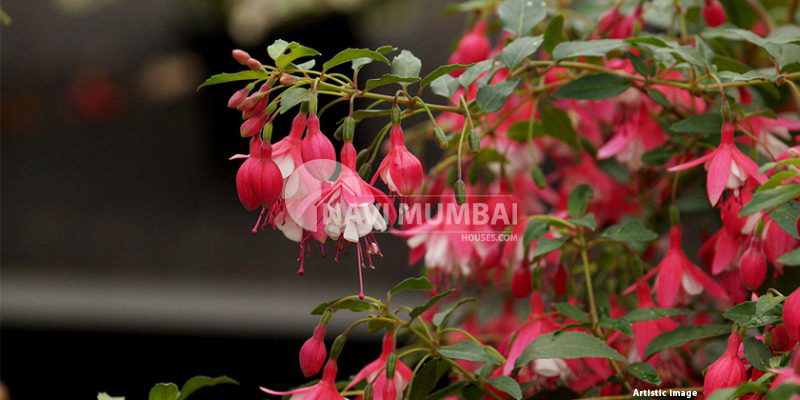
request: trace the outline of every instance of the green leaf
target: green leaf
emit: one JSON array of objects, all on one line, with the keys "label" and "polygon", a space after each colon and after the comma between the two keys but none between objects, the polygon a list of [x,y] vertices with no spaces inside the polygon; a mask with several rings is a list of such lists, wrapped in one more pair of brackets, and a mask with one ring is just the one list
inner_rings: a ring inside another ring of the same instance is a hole
[{"label": "green leaf", "polygon": [[315,307],[311,312],[311,315],[322,315],[327,308],[333,303],[331,302],[324,302]]},{"label": "green leaf", "polygon": [[[353,60],[352,61],[351,66],[354,71],[360,70],[363,66],[368,64],[375,60],[371,58],[358,58]],[[397,50],[397,48],[390,46],[382,46],[374,50],[378,53],[385,56],[388,54]]]},{"label": "green leaf", "polygon": [[550,222],[546,220],[535,219],[531,219],[527,222],[523,237],[523,244],[524,248],[528,248],[533,240],[541,238],[544,234],[548,231]]},{"label": "green leaf", "polygon": [[671,125],[670,129],[675,132],[711,134],[719,133],[721,131],[723,122],[722,115],[718,112],[711,112],[700,115],[693,116],[677,122]]},{"label": "green leaf", "polygon": [[604,316],[600,318],[599,324],[601,327],[613,330],[618,331],[630,337],[633,337],[633,333],[631,327],[630,322],[624,319],[617,319]]},{"label": "green leaf", "polygon": [[421,60],[415,56],[409,50],[402,50],[398,55],[394,57],[391,63],[391,73],[397,76],[406,78],[415,77],[419,77],[421,66]]},{"label": "green leaf", "polygon": [[411,385],[411,390],[409,394],[410,400],[424,400],[430,392],[435,389],[437,384],[443,376],[445,372],[449,370],[449,366],[446,361],[439,359],[434,359],[426,362],[414,376]]},{"label": "green leaf", "polygon": [[432,321],[434,325],[439,326],[443,326],[447,323],[451,316],[454,311],[462,305],[467,303],[479,301],[474,297],[469,297],[461,299],[451,307],[445,310],[441,311],[434,315]]},{"label": "green leaf", "polygon": [[580,218],[585,214],[589,201],[595,195],[593,190],[588,184],[580,184],[571,190],[568,197],[568,215],[574,218]]},{"label": "green leaf", "polygon": [[419,86],[420,90],[421,90],[429,85],[440,77],[444,76],[444,75],[456,70],[468,68],[475,64],[450,64],[437,67],[436,69],[427,75],[420,81]]},{"label": "green leaf", "polygon": [[305,88],[298,87],[287,90],[284,94],[281,95],[279,114],[284,114],[295,106],[305,101],[309,101],[309,91]]},{"label": "green leaf", "polygon": [[735,322],[743,327],[749,328],[758,327],[774,324],[781,320],[779,309],[777,308],[766,311],[762,314],[757,313],[757,302],[749,301],[737,305],[730,308],[723,313],[723,317],[727,319]]},{"label": "green leaf", "polygon": [[555,47],[563,40],[564,36],[563,28],[564,22],[564,16],[560,14],[551,19],[544,33],[543,45],[546,51],[552,55]]},{"label": "green leaf", "polygon": [[279,56],[275,61],[277,67],[283,69],[287,67],[297,59],[304,57],[313,56],[319,55],[320,53],[313,49],[299,44],[295,42],[291,42],[286,49],[289,52]]},{"label": "green leaf", "polygon": [[789,400],[793,399],[800,394],[800,384],[792,383],[786,382],[788,383],[783,383],[776,388],[769,390],[765,400]]},{"label": "green leaf", "polygon": [[640,322],[664,318],[679,315],[691,314],[691,311],[687,310],[668,308],[647,307],[643,308],[637,308],[628,313],[624,318],[631,322]]},{"label": "green leaf", "polygon": [[546,3],[542,0],[505,0],[499,9],[499,15],[504,29],[518,37],[525,36],[540,22],[546,17]]},{"label": "green leaf", "polygon": [[662,147],[657,147],[652,150],[647,152],[643,155],[641,159],[645,164],[654,165],[661,165],[667,162],[673,155],[673,151],[667,147],[661,146]]},{"label": "green leaf", "polygon": [[569,221],[574,223],[588,228],[591,230],[596,230],[596,221],[593,213],[590,213],[578,218],[569,219]]},{"label": "green leaf", "polygon": [[770,176],[768,180],[762,184],[757,188],[757,191],[761,191],[777,187],[781,185],[785,180],[796,177],[799,173],[795,171],[786,170],[784,171],[777,171],[774,175]]},{"label": "green leaf", "polygon": [[402,85],[413,83],[419,81],[420,77],[405,77],[399,76],[392,74],[384,74],[381,78],[371,79],[367,80],[365,88],[368,91],[377,87],[392,84],[398,83]]},{"label": "green leaf", "polygon": [[488,380],[488,383],[492,385],[495,388],[511,396],[515,399],[519,400],[523,396],[521,387],[513,378],[506,376],[497,376]]},{"label": "green leaf", "polygon": [[656,385],[661,385],[661,379],[657,371],[650,365],[646,363],[641,362],[637,362],[628,365],[625,369],[625,371],[639,379],[644,382]]},{"label": "green leaf", "polygon": [[648,89],[647,92],[648,96],[658,103],[660,105],[666,108],[671,108],[671,105],[669,101],[662,92],[656,89]]},{"label": "green leaf", "polygon": [[685,46],[677,46],[677,47],[669,49],[670,52],[680,60],[686,61],[688,63],[704,69],[708,66],[701,52],[693,47]]},{"label": "green leaf", "polygon": [[550,333],[539,337],[529,344],[517,361],[515,366],[520,367],[524,366],[537,359],[556,358],[570,359],[585,358],[605,358],[625,362],[628,360],[600,339],[581,332],[568,331],[557,333]]},{"label": "green leaf", "polygon": [[753,337],[746,337],[744,340],[744,353],[746,358],[753,367],[761,371],[767,371],[769,368],[769,360],[771,356],[771,352],[764,343]]},{"label": "green leaf", "polygon": [[504,65],[512,69],[516,67],[524,60],[535,52],[543,42],[542,36],[530,37],[519,37],[506,46],[501,53],[500,57]]},{"label": "green leaf", "polygon": [[554,98],[563,98],[583,100],[594,100],[608,98],[619,95],[630,87],[630,83],[626,79],[607,73],[598,73],[584,76],[568,83],[558,88],[552,95]]},{"label": "green leaf", "polygon": [[278,57],[284,54],[290,43],[286,41],[281,39],[277,39],[273,44],[267,47],[268,54],[273,60],[277,60]]},{"label": "green leaf", "polygon": [[552,306],[563,316],[570,319],[582,322],[589,322],[590,320],[588,315],[582,310],[578,307],[574,305],[567,303],[553,303]]},{"label": "green leaf", "polygon": [[421,306],[415,307],[411,310],[409,314],[412,319],[416,318],[432,307],[434,305],[452,293],[455,289],[450,289],[440,293],[430,298],[426,304]]},{"label": "green leaf", "polygon": [[750,202],[743,207],[740,213],[742,217],[753,214],[759,211],[772,208],[794,199],[800,196],[800,184],[792,184],[790,185],[782,186],[754,193],[754,194]]},{"label": "green leaf", "polygon": [[379,61],[389,65],[392,63],[381,53],[368,49],[362,49],[350,48],[341,51],[329,60],[323,64],[323,71],[326,71],[338,65],[357,59],[367,59]]},{"label": "green leaf", "polygon": [[394,286],[388,293],[389,296],[392,296],[399,292],[407,290],[423,291],[433,289],[433,284],[425,277],[412,277],[404,280]]},{"label": "green leaf", "polygon": [[349,310],[354,312],[358,312],[370,310],[372,308],[372,304],[364,300],[354,299],[348,299],[338,303],[334,306],[334,310]]},{"label": "green leaf", "polygon": [[747,382],[736,387],[720,389],[715,391],[705,398],[708,400],[733,400],[738,399],[745,394],[752,393],[764,393],[768,391],[764,386],[754,382]]},{"label": "green leaf", "polygon": [[177,386],[173,383],[159,383],[154,385],[151,389],[149,393],[149,400],[177,400],[179,395],[179,391]]},{"label": "green leaf", "polygon": [[455,93],[458,90],[459,84],[457,79],[448,74],[445,74],[433,80],[430,84],[431,89],[433,93],[450,99]]},{"label": "green leaf", "polygon": [[691,326],[682,326],[672,331],[663,333],[653,339],[647,346],[645,360],[654,354],[670,348],[678,347],[695,340],[704,339],[730,333],[731,329],[730,325],[719,325],[709,324],[711,325]]},{"label": "green leaf", "polygon": [[800,248],[791,251],[781,256],[778,261],[789,266],[800,266]]},{"label": "green leaf", "polygon": [[270,75],[263,71],[257,71],[247,70],[234,73],[223,73],[214,75],[210,77],[200,85],[198,86],[198,90],[204,87],[219,84],[237,81],[250,80],[267,79]]},{"label": "green leaf", "polygon": [[756,303],[755,310],[756,315],[765,315],[786,298],[783,296],[776,296],[771,294],[767,294],[760,297]]},{"label": "green leaf", "polygon": [[209,387],[221,384],[233,384],[238,385],[238,382],[226,376],[222,376],[214,378],[206,376],[196,376],[191,378],[182,386],[178,400],[183,400],[191,394],[200,389],[205,387]]},{"label": "green leaf", "polygon": [[100,392],[97,396],[97,400],[125,400],[125,397],[119,396],[121,397],[113,396],[112,396],[104,392]]},{"label": "green leaf", "polygon": [[616,39],[599,39],[601,40],[579,41],[572,41],[559,43],[553,50],[553,57],[557,60],[580,56],[603,56],[612,51],[625,48],[627,45],[624,41]]},{"label": "green leaf", "polygon": [[478,90],[476,98],[477,104],[482,111],[487,112],[494,112],[500,110],[505,103],[509,95],[514,91],[520,80],[515,78],[514,80],[504,81],[494,85],[487,85],[482,87]]},{"label": "green leaf", "polygon": [[800,239],[800,235],[797,229],[797,222],[800,217],[800,201],[793,200],[782,204],[769,213],[771,219],[783,229],[783,230],[796,239]]},{"label": "green leaf", "polygon": [[535,132],[540,132],[544,135],[553,137],[567,144],[576,149],[578,148],[578,137],[577,133],[573,127],[572,121],[565,111],[554,107],[541,108],[540,115],[540,122],[536,127]]},{"label": "green leaf", "polygon": [[466,88],[470,85],[482,74],[492,68],[493,60],[489,60],[485,60],[474,64],[470,67],[465,70],[458,78],[458,82],[462,87]]},{"label": "green leaf", "polygon": [[631,44],[645,44],[661,48],[671,47],[660,38],[653,36],[639,36],[635,37],[624,39],[625,42]]},{"label": "green leaf", "polygon": [[562,238],[548,239],[544,238],[539,240],[532,256],[537,257],[542,256],[559,249],[565,244],[568,238],[564,237],[560,237]]},{"label": "green leaf", "polygon": [[486,351],[484,347],[471,340],[464,340],[455,344],[441,347],[438,351],[442,356],[452,359],[479,362],[486,362],[495,364],[499,364],[498,360]]},{"label": "green leaf", "polygon": [[648,241],[655,240],[658,236],[656,233],[646,228],[642,222],[637,219],[629,218],[620,223],[607,228],[602,234],[603,237],[617,241]]}]

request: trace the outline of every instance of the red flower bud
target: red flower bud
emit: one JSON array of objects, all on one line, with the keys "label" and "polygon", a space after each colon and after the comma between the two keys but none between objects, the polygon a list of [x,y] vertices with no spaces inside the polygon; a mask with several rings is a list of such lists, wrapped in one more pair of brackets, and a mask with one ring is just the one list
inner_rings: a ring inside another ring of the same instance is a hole
[{"label": "red flower bud", "polygon": [[263,128],[266,121],[266,115],[257,115],[249,118],[242,123],[240,129],[240,133],[242,137],[251,137],[256,135],[261,132]]},{"label": "red flower bud", "polygon": [[800,340],[800,288],[793,291],[786,299],[784,302],[783,315],[783,320],[785,327],[786,325],[787,332],[792,341],[796,341]]},{"label": "red flower bud", "polygon": [[391,192],[399,194],[403,196],[409,196],[419,189],[422,184],[424,173],[421,163],[414,154],[408,150],[404,142],[404,136],[402,128],[399,124],[392,125],[390,136],[391,146],[389,152],[378,168],[377,172],[373,178],[372,183],[380,176]]},{"label": "red flower bud", "polygon": [[767,268],[766,257],[760,239],[754,238],[743,254],[740,263],[740,276],[746,288],[751,291],[756,291],[764,282],[766,276]]},{"label": "red flower bud", "polygon": [[788,329],[784,324],[779,326],[773,327],[770,331],[770,347],[773,351],[778,352],[784,352],[788,351],[792,348],[795,343],[795,341],[790,338]]},{"label": "red flower bud", "polygon": [[738,354],[740,345],[742,340],[738,333],[735,331],[730,335],[725,353],[710,366],[706,374],[703,389],[703,394],[707,397],[715,391],[723,388],[734,387],[747,380],[747,376],[745,367]]},{"label": "red flower bud", "polygon": [[243,88],[233,93],[233,94],[229,99],[227,105],[229,108],[236,109],[244,102],[249,92],[249,88]]},{"label": "red flower bud", "polygon": [[460,40],[456,50],[450,57],[450,63],[456,63],[469,64],[487,59],[490,49],[490,43],[486,35],[487,24],[485,20],[480,20],[475,25],[471,31],[464,36]]},{"label": "red flower bud", "polygon": [[259,207],[270,207],[279,199],[283,186],[283,180],[280,170],[271,157],[271,143],[261,141],[260,135],[254,135],[250,143],[250,154],[246,161],[239,168],[236,179],[237,191],[241,202],[247,210],[252,211]]},{"label": "red flower bud", "polygon": [[531,292],[531,271],[524,261],[522,265],[514,270],[512,278],[512,294],[517,298],[526,298]]},{"label": "red flower bud", "polygon": [[301,154],[304,162],[308,162],[312,160],[323,159],[336,161],[336,153],[332,142],[321,132],[319,118],[315,115],[309,115],[307,122],[307,133],[301,143]]},{"label": "red flower bud", "polygon": [[304,376],[309,377],[319,372],[325,362],[327,355],[326,347],[324,342],[324,338],[326,333],[326,325],[319,324],[314,330],[312,336],[302,345],[299,355],[299,363]]},{"label": "red flower bud", "polygon": [[726,22],[726,13],[721,3],[717,0],[705,0],[705,3],[703,11],[703,15],[707,25],[712,27],[716,27],[721,25]]},{"label": "red flower bud", "polygon": [[256,71],[260,71],[263,69],[263,65],[257,60],[253,58],[249,58],[251,59],[248,59],[246,65],[247,65],[249,69]]},{"label": "red flower bud", "polygon": [[232,51],[232,55],[234,59],[238,62],[243,65],[246,65],[248,61],[251,57],[248,53],[240,49],[236,49]]}]

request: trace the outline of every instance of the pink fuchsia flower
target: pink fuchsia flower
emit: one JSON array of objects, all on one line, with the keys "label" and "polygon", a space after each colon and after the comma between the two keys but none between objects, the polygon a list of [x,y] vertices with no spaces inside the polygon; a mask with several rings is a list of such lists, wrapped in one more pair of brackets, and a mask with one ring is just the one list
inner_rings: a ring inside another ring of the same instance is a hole
[{"label": "pink fuchsia flower", "polygon": [[725,353],[709,367],[705,377],[703,388],[703,394],[707,397],[717,390],[730,387],[734,387],[748,380],[744,364],[739,356],[739,350],[742,340],[738,333],[735,331],[730,335]]},{"label": "pink fuchsia flower", "polygon": [[647,152],[663,144],[668,138],[659,125],[650,115],[646,104],[641,102],[632,115],[616,126],[615,133],[608,142],[598,149],[597,159],[605,159],[616,156],[617,160],[633,169],[639,169],[642,165],[641,157]]},{"label": "pink fuchsia flower", "polygon": [[247,158],[238,170],[236,180],[237,191],[241,202],[248,211],[252,211],[259,207],[269,208],[279,199],[283,184],[279,168],[271,158],[272,147],[270,143],[262,141],[260,135],[252,137],[250,144],[250,152],[249,156],[235,155],[230,159]]},{"label": "pink fuchsia flower", "polygon": [[337,390],[335,381],[337,370],[337,365],[336,360],[331,359],[326,363],[322,379],[317,383],[313,385],[283,392],[279,391],[275,391],[262,387],[259,389],[268,394],[278,396],[291,396],[289,400],[346,400]]},{"label": "pink fuchsia flower", "polygon": [[327,352],[324,340],[326,332],[326,325],[321,323],[315,327],[312,335],[302,346],[299,355],[299,364],[304,376],[309,377],[319,372],[323,365],[327,356]]},{"label": "pink fuchsia flower", "polygon": [[[800,340],[800,288],[795,290],[784,300],[783,317],[783,321],[791,340],[796,341]],[[799,348],[794,351],[800,350]]]},{"label": "pink fuchsia flower", "polygon": [[756,291],[763,284],[766,277],[767,267],[766,257],[764,253],[762,242],[758,237],[753,237],[748,246],[742,255],[739,268],[741,279],[746,288],[751,291]]},{"label": "pink fuchsia flower", "polygon": [[705,163],[708,170],[706,185],[709,199],[712,205],[716,205],[725,189],[736,189],[742,186],[748,178],[752,178],[761,183],[766,182],[766,177],[758,171],[758,166],[754,161],[738,150],[734,144],[734,129],[732,125],[725,123],[722,128],[721,141],[719,147],[694,160],[671,167],[670,172],[682,171],[696,166]]},{"label": "pink fuchsia flower", "polygon": [[[516,362],[531,342],[540,336],[556,330],[559,326],[548,317],[544,315],[544,304],[540,292],[533,292],[531,295],[531,312],[527,320],[516,333],[506,355],[506,363],[502,366],[501,375],[510,375],[516,366]],[[565,377],[571,374],[571,370],[562,359],[542,359],[532,362],[534,375],[541,375],[547,377],[560,376]]]},{"label": "pink fuchsia flower", "polygon": [[659,306],[668,308],[676,305],[682,292],[688,295],[696,295],[706,290],[714,297],[727,302],[729,297],[725,290],[687,257],[682,249],[682,232],[680,226],[676,225],[671,228],[669,236],[669,246],[666,254],[659,264],[642,278],[639,282],[644,282],[657,273],[655,285],[656,298]]},{"label": "pink fuchsia flower", "polygon": [[[638,322],[634,322],[631,326],[633,333],[633,340],[634,344],[630,358],[633,361],[642,361],[645,355],[647,346],[654,338],[662,333],[675,330],[678,326],[676,322],[669,318],[658,319]],[[651,298],[649,286],[644,282],[640,282],[637,286],[636,290],[639,308],[646,308],[657,307]]]},{"label": "pink fuchsia flower", "polygon": [[603,35],[610,38],[621,39],[629,38],[633,33],[634,24],[641,21],[643,10],[641,6],[637,7],[632,14],[625,16],[620,13],[619,6],[615,6],[601,17],[596,30],[598,34]]},{"label": "pink fuchsia flower", "polygon": [[398,194],[402,196],[409,196],[419,189],[422,183],[424,176],[423,169],[420,160],[408,150],[405,144],[403,131],[400,124],[395,124],[391,127],[390,138],[390,150],[379,166],[371,182],[372,185],[379,176],[388,187],[390,192]]},{"label": "pink fuchsia flower", "polygon": [[[759,139],[755,144],[756,149],[771,160],[776,158],[788,150],[790,146],[785,142],[791,140],[791,131],[796,131],[800,130],[800,121],[784,115],[773,118],[757,115],[746,118],[738,126],[754,134]],[[753,140],[747,140],[747,144],[753,144]]]},{"label": "pink fuchsia flower", "polygon": [[336,161],[336,153],[333,145],[329,139],[321,132],[319,118],[315,115],[310,115],[307,120],[307,135],[302,139],[300,149],[303,162],[308,162],[314,160],[327,160]]},{"label": "pink fuchsia flower", "polygon": [[394,377],[390,379],[386,376],[387,361],[389,360],[389,356],[395,351],[395,341],[394,332],[387,331],[384,335],[381,354],[377,359],[368,364],[358,372],[344,390],[348,390],[360,382],[364,380],[373,387],[373,400],[399,400],[402,393],[411,380],[413,373],[409,367],[400,360],[396,360]]},{"label": "pink fuchsia flower", "polygon": [[[490,49],[490,43],[486,35],[487,22],[484,20],[479,20],[469,32],[461,38],[454,53],[450,56],[448,64],[469,64],[484,60],[488,57]],[[456,76],[460,75],[460,70],[459,73]]]},{"label": "pink fuchsia flower", "polygon": [[708,26],[715,27],[722,25],[726,22],[726,14],[725,10],[721,4],[718,0],[704,0],[703,15],[705,21]]}]

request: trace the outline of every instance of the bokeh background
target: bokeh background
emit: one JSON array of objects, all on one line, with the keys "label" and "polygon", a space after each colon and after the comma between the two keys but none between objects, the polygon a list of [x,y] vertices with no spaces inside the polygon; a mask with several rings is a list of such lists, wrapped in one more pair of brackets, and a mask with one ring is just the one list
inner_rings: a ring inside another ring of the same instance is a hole
[{"label": "bokeh background", "polygon": [[[321,302],[357,292],[356,269],[352,258],[337,264],[314,255],[303,278],[296,275],[297,246],[274,231],[252,236],[248,232],[255,218],[239,205],[233,180],[239,163],[226,160],[230,155],[246,151],[247,143],[238,135],[239,115],[224,106],[235,84],[194,91],[209,74],[240,70],[229,54],[237,46],[264,60],[267,45],[280,38],[313,47],[329,57],[345,47],[376,47],[387,44],[410,50],[423,60],[423,74],[445,62],[454,41],[464,28],[464,15],[445,14],[447,0],[4,0],[1,6],[12,22],[0,27],[1,73],[2,269],[0,279],[0,376],[14,400],[56,396],[69,399],[94,399],[98,391],[143,400],[154,382],[181,382],[195,375],[229,375],[243,384],[239,387],[220,387],[197,393],[197,398],[261,398],[258,384],[282,390],[303,382],[296,359],[298,349],[318,321],[308,312]],[[367,294],[379,295],[402,278],[418,274],[418,268],[408,266],[402,241],[387,234],[380,237],[385,255],[375,271],[366,272]],[[379,351],[376,337],[362,335],[349,342],[341,375],[350,374]],[[332,109],[324,123],[330,133],[342,110]],[[338,316],[330,330],[333,334],[346,321]],[[362,76],[380,73],[380,66],[370,66]],[[285,133],[290,115],[275,130]]]}]

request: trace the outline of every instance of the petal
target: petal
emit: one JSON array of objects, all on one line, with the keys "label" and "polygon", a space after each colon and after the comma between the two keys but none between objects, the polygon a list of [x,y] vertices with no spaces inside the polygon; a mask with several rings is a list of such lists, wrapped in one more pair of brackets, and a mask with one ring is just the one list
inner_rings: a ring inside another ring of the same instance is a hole
[{"label": "petal", "polygon": [[681,278],[682,272],[680,255],[670,251],[658,266],[659,272],[655,283],[656,299],[660,307],[672,307],[676,304],[681,285]]},{"label": "petal", "polygon": [[757,164],[750,158],[737,149],[734,148],[732,151],[732,157],[736,162],[744,171],[748,176],[752,177],[757,180],[761,184],[766,183],[766,178],[764,174],[758,172],[759,168]]},{"label": "petal", "polygon": [[668,168],[668,172],[675,172],[685,170],[699,165],[707,161],[712,158],[716,151],[717,150],[709,152],[705,155],[690,161]]},{"label": "petal", "polygon": [[684,267],[694,280],[704,287],[704,289],[716,298],[725,301],[729,301],[729,296],[725,289],[721,286],[696,265],[687,260],[684,262]]},{"label": "petal", "polygon": [[708,196],[712,206],[716,205],[725,189],[727,184],[728,179],[731,173],[731,145],[721,145],[716,152],[709,165],[706,184],[707,188]]}]

